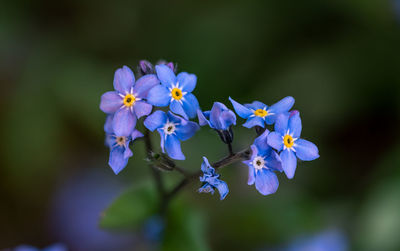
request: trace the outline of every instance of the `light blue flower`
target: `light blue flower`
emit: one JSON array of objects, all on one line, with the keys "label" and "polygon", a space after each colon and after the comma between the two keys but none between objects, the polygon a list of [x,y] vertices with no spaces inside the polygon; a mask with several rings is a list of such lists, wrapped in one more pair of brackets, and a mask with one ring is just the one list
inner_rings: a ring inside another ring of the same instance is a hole
[{"label": "light blue flower", "polygon": [[298,111],[293,111],[290,113],[280,114],[277,119],[275,125],[275,131],[270,133],[267,139],[269,145],[275,149],[280,152],[280,156],[282,163],[282,167],[286,175],[291,180],[294,176],[297,164],[297,158],[304,161],[310,161],[318,158],[319,156],[318,149],[316,145],[306,140],[300,138],[302,128],[300,116]]},{"label": "light blue flower", "polygon": [[200,126],[208,125],[212,128],[216,130],[228,130],[231,125],[236,125],[236,115],[223,104],[219,102],[215,102],[211,110],[209,111],[201,112],[199,109],[197,112]]},{"label": "light blue flower", "polygon": [[255,126],[259,126],[264,128],[265,124],[272,125],[275,121],[277,116],[281,113],[288,112],[294,104],[295,101],[293,97],[288,96],[284,98],[278,102],[270,106],[268,106],[263,103],[258,101],[254,101],[253,103],[249,104],[242,105],[229,97],[230,100],[237,114],[241,117],[247,120],[245,124],[243,124],[244,127],[251,128]]},{"label": "light blue flower", "polygon": [[163,107],[164,106],[170,106],[170,110],[176,114],[183,116],[186,119],[195,117],[196,113],[199,108],[199,104],[197,98],[191,93],[196,86],[197,78],[194,74],[189,74],[185,72],[180,73],[176,76],[174,72],[165,64],[155,66],[157,75],[162,85],[157,85],[150,90],[147,97],[149,103],[155,106]]},{"label": "light blue flower", "polygon": [[106,144],[110,149],[109,166],[111,167],[115,174],[117,174],[125,168],[127,164],[129,159],[133,154],[129,147],[130,142],[140,137],[143,137],[143,134],[139,131],[135,129],[133,131],[129,136],[119,136],[114,133],[112,127],[113,115],[109,115],[104,126],[104,129],[106,133]]},{"label": "light blue flower", "polygon": [[261,194],[266,195],[272,194],[276,192],[279,185],[278,179],[274,171],[282,172],[283,170],[281,165],[281,161],[279,156],[267,143],[267,137],[270,131],[266,130],[263,134],[256,138],[254,142],[251,146],[252,154],[250,160],[243,161],[249,168],[248,185],[252,185],[255,184],[256,188]]},{"label": "light blue flower", "polygon": [[149,90],[153,87],[159,84],[158,78],[153,74],[146,75],[142,77],[135,82],[135,76],[129,67],[123,65],[123,68],[117,69],[114,76],[114,89],[116,90],[104,93],[101,98],[100,109],[107,114],[115,114],[113,120],[112,127],[115,134],[126,137],[130,135],[134,129],[138,118],[150,114],[152,110],[152,106],[145,101]]},{"label": "light blue flower", "polygon": [[223,181],[219,179],[220,175],[216,173],[214,168],[210,165],[208,159],[205,157],[203,157],[203,162],[201,166],[201,172],[202,170],[204,176],[200,177],[200,181],[204,183],[202,187],[197,190],[201,193],[209,193],[214,194],[214,190],[215,188],[219,190],[220,196],[220,200],[222,200],[225,198],[229,191],[227,184]]},{"label": "light blue flower", "polygon": [[185,157],[182,152],[181,147],[180,141],[185,141],[192,137],[200,127],[197,123],[186,120],[169,112],[167,114],[164,112],[159,110],[156,111],[145,119],[144,124],[147,128],[151,131],[157,130],[160,135],[161,139],[161,143],[160,143],[163,153],[166,150],[167,153],[171,158],[184,161]]}]

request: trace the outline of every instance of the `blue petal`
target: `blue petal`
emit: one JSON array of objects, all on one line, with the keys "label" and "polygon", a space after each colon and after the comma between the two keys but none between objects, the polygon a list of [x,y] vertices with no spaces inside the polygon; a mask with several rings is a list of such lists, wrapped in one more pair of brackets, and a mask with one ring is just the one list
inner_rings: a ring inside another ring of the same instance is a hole
[{"label": "blue petal", "polygon": [[130,148],[129,147],[129,143],[131,141],[126,142],[124,154],[124,158],[128,159],[129,158],[133,155],[133,154]]},{"label": "blue petal", "polygon": [[173,100],[170,105],[170,110],[176,114],[183,116],[186,119],[188,119],[188,117],[182,105],[181,103],[180,105],[180,102]]},{"label": "blue petal", "polygon": [[248,172],[249,172],[248,175],[248,185],[253,185],[255,182],[255,169],[251,166],[247,166],[249,167]]},{"label": "blue petal", "polygon": [[275,193],[278,189],[279,183],[278,179],[275,173],[264,168],[263,167],[256,175],[255,181],[256,189],[263,195],[267,195]]},{"label": "blue petal", "polygon": [[206,174],[209,174],[214,175],[215,171],[215,170],[210,164],[207,158],[205,157],[203,157],[203,161],[201,167],[201,171]]},{"label": "blue petal", "polygon": [[204,184],[201,188],[199,188],[198,192],[203,193],[211,193],[212,195],[214,194],[214,190],[212,186],[209,184],[208,183]]},{"label": "blue petal", "polygon": [[265,159],[266,161],[266,166],[271,169],[281,172],[283,171],[281,159],[279,155],[274,151],[271,151],[270,155]]},{"label": "blue petal", "polygon": [[231,102],[233,106],[236,113],[242,118],[246,119],[254,113],[249,109],[235,101],[231,98],[229,96],[229,99]]},{"label": "blue petal", "polygon": [[198,119],[200,126],[208,125],[211,126],[209,121],[208,120],[205,116],[203,112],[200,110],[197,111]]},{"label": "blue petal", "polygon": [[294,139],[295,138],[299,138],[301,133],[302,127],[300,116],[299,112],[295,112],[290,115],[288,123],[288,127],[291,134],[293,134]]},{"label": "blue petal", "polygon": [[268,144],[268,139],[269,131],[267,128],[260,136],[255,139],[253,144],[257,147],[259,152],[260,152],[260,155],[264,156],[268,154],[271,149],[271,148]]},{"label": "blue petal", "polygon": [[255,116],[253,117],[248,118],[245,124],[243,124],[244,127],[251,128],[257,126],[259,126],[264,128],[265,124],[264,126],[264,119],[260,117]]},{"label": "blue petal", "polygon": [[297,160],[295,155],[293,151],[287,149],[287,150],[282,151],[282,152],[280,155],[282,163],[282,167],[286,175],[289,179],[292,179],[294,176],[297,164]]},{"label": "blue petal", "polygon": [[290,96],[286,97],[274,104],[269,107],[268,111],[276,114],[286,112],[290,110],[294,104],[295,101],[293,97]]},{"label": "blue petal", "polygon": [[197,99],[193,94],[189,93],[188,93],[184,96],[183,103],[183,108],[185,112],[189,118],[194,118],[196,115],[196,113],[199,108],[199,104]]},{"label": "blue petal", "polygon": [[141,132],[135,129],[132,133],[131,136],[131,140],[134,141],[136,139],[144,136]]},{"label": "blue petal", "polygon": [[136,125],[137,119],[135,115],[129,110],[131,109],[122,108],[115,113],[113,120],[113,129],[114,133],[118,136],[130,136],[130,135],[133,131]]},{"label": "blue petal", "polygon": [[165,87],[170,87],[174,84],[176,83],[176,77],[173,71],[166,65],[160,64],[162,65],[156,65],[155,67],[157,75],[157,76],[161,82]]},{"label": "blue petal", "polygon": [[114,116],[112,115],[108,115],[106,119],[106,121],[104,125],[104,131],[108,134],[113,134],[114,132],[112,127],[113,119]]},{"label": "blue petal", "polygon": [[117,174],[123,169],[124,169],[128,162],[128,158],[124,158],[124,151],[125,151],[123,147],[117,146],[112,149],[110,153],[109,164],[115,174]]},{"label": "blue petal", "polygon": [[165,136],[164,132],[162,128],[161,128],[157,129],[157,130],[159,134],[161,139],[160,142],[160,146],[162,150],[163,153],[165,153],[165,140],[166,134]]},{"label": "blue petal", "polygon": [[137,118],[142,118],[140,117],[145,116],[151,113],[152,109],[152,105],[149,104],[143,101],[136,101],[133,107]]},{"label": "blue petal", "polygon": [[186,92],[190,92],[189,93],[193,91],[196,85],[197,79],[196,75],[192,74],[189,74],[185,72],[181,72],[183,73],[179,73],[177,77],[177,81],[182,89],[182,91]]},{"label": "blue petal", "polygon": [[256,110],[259,109],[263,109],[267,107],[268,106],[263,103],[258,101],[255,101],[250,104],[245,104],[244,106],[250,109]]},{"label": "blue petal", "polygon": [[268,114],[265,118],[265,120],[266,124],[271,125],[275,123],[277,116],[276,114]]},{"label": "blue petal", "polygon": [[231,110],[227,110],[222,112],[220,118],[221,129],[223,130],[227,130],[231,125],[236,125],[236,116]]},{"label": "blue petal", "polygon": [[274,127],[276,132],[280,133],[281,135],[285,135],[287,131],[288,127],[288,123],[289,115],[288,113],[283,113],[285,114],[280,114],[278,115],[276,120],[275,127]]},{"label": "blue petal", "polygon": [[219,180],[219,181],[215,186],[218,190],[220,194],[220,200],[223,200],[227,195],[229,191],[228,185],[223,181]]},{"label": "blue petal", "polygon": [[155,129],[160,128],[165,124],[167,120],[167,115],[162,111],[158,110],[149,116],[144,120],[144,124],[146,128],[153,132]]},{"label": "blue petal", "polygon": [[106,134],[105,141],[105,145],[108,147],[112,148],[116,142],[116,140],[115,136],[110,134]]},{"label": "blue petal", "polygon": [[187,123],[187,120],[186,120],[181,117],[174,114],[170,112],[168,112],[167,115],[169,121],[174,123],[177,124],[182,124]]},{"label": "blue petal", "polygon": [[268,137],[267,138],[267,142],[270,146],[278,151],[281,151],[283,147],[283,141],[282,136],[281,134],[274,131],[274,132],[269,133]]},{"label": "blue petal", "polygon": [[165,146],[166,151],[170,158],[171,157],[173,159],[180,160],[184,160],[185,158],[185,157],[182,152],[181,147],[180,141],[179,140],[176,136],[172,135],[168,135],[166,139]]},{"label": "blue petal", "polygon": [[122,67],[124,68],[120,68],[116,70],[114,77],[114,88],[120,93],[125,94],[130,92],[131,88],[134,84],[135,83],[135,79],[134,75],[132,71],[129,67],[125,66]]},{"label": "blue petal", "polygon": [[300,159],[304,161],[309,161],[317,159],[319,156],[318,149],[316,145],[309,141],[303,139],[299,139],[295,141],[295,144],[296,156]]},{"label": "blue petal", "polygon": [[149,90],[156,86],[160,84],[160,82],[155,74],[151,74],[143,76],[136,81],[136,83],[133,88],[133,92],[136,97],[141,98],[147,98],[147,97]]},{"label": "blue petal", "polygon": [[148,93],[147,98],[148,103],[149,103],[155,106],[162,106],[160,107],[167,106],[170,102],[171,100],[170,93],[166,87],[162,85],[157,85],[151,89]]},{"label": "blue petal", "polygon": [[222,111],[225,106],[221,103],[219,102],[215,102],[210,112],[210,120],[209,118],[210,123],[214,129],[223,130],[221,125],[221,121],[220,119]]},{"label": "blue petal", "polygon": [[103,112],[108,113],[110,114],[115,112],[123,105],[123,101],[121,97],[121,96],[118,95],[118,93],[114,91],[104,93],[101,97],[100,108]]},{"label": "blue petal", "polygon": [[177,137],[180,139],[178,140],[184,141],[192,137],[200,128],[198,124],[194,122],[188,121],[187,123],[183,124],[177,126],[176,131]]}]

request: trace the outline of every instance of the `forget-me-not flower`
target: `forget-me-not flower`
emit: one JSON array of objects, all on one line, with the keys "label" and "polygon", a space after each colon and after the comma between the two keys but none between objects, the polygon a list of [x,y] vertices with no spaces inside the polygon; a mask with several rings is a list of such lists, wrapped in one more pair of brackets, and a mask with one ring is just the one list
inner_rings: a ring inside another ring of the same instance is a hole
[{"label": "forget-me-not flower", "polygon": [[101,98],[100,109],[107,114],[114,114],[112,128],[116,135],[128,137],[134,129],[138,118],[150,114],[152,110],[152,105],[149,104],[144,100],[147,96],[149,90],[153,87],[159,84],[158,78],[153,74],[146,75],[142,77],[135,82],[135,76],[129,67],[123,65],[123,68],[117,69],[114,76],[114,89],[116,90],[104,93]]},{"label": "forget-me-not flower", "polygon": [[265,124],[271,125],[275,122],[277,115],[284,112],[288,112],[294,104],[295,101],[293,97],[289,96],[284,98],[278,102],[270,106],[268,106],[263,103],[258,101],[254,101],[253,103],[243,105],[237,102],[229,97],[230,100],[237,114],[241,117],[247,120],[245,124],[243,124],[244,127],[251,128],[255,126],[259,126],[264,128]]},{"label": "forget-me-not flower", "polygon": [[160,65],[156,65],[156,73],[162,85],[157,85],[150,90],[147,97],[149,103],[155,106],[170,106],[170,110],[176,114],[183,116],[186,119],[195,117],[196,113],[199,108],[199,104],[197,98],[191,93],[196,86],[197,78],[194,74],[189,74],[185,72],[181,72],[176,76],[172,69],[166,65],[162,64]]},{"label": "forget-me-not flower", "polygon": [[182,153],[180,141],[184,141],[192,137],[196,132],[200,128],[198,124],[194,122],[186,120],[169,112],[167,114],[164,112],[159,110],[156,111],[145,119],[144,124],[147,128],[151,131],[157,130],[160,135],[161,139],[161,146],[163,153],[166,150],[167,153],[171,158],[179,160],[184,160],[185,158],[184,154]]},{"label": "forget-me-not flower", "polygon": [[269,145],[279,151],[283,169],[286,175],[291,180],[294,176],[297,164],[297,158],[304,161],[310,161],[318,158],[319,155],[317,146],[311,142],[300,138],[302,127],[300,116],[298,111],[292,111],[289,115],[289,113],[280,114],[277,118],[275,125],[275,131],[269,134],[267,140]]},{"label": "forget-me-not flower", "polygon": [[248,185],[252,185],[255,183],[256,188],[261,194],[266,195],[272,194],[276,192],[279,185],[278,179],[274,171],[282,172],[283,170],[281,165],[281,161],[279,156],[267,143],[267,137],[270,131],[266,130],[263,134],[256,138],[254,142],[251,146],[252,154],[250,159],[242,162],[249,166]]},{"label": "forget-me-not flower", "polygon": [[220,196],[220,200],[222,200],[225,198],[229,191],[227,184],[223,181],[219,179],[220,175],[216,173],[214,168],[210,165],[208,159],[205,157],[203,157],[203,162],[201,166],[201,172],[202,170],[204,176],[200,177],[200,181],[204,183],[202,187],[197,190],[201,193],[209,193],[214,194],[214,190],[215,188],[219,190]]},{"label": "forget-me-not flower", "polygon": [[106,144],[110,149],[109,166],[111,167],[115,174],[117,174],[126,167],[129,159],[133,154],[129,146],[130,142],[140,137],[143,137],[143,134],[139,131],[135,129],[133,131],[129,136],[119,136],[114,133],[113,132],[112,124],[113,120],[113,115],[109,115],[104,126],[104,129],[106,133]]}]

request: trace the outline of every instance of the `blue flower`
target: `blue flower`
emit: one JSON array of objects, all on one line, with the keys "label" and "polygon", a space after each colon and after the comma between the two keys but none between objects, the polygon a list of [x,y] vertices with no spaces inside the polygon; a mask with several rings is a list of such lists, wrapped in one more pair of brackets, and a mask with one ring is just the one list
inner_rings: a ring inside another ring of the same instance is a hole
[{"label": "blue flower", "polygon": [[223,104],[219,102],[215,102],[211,110],[212,111],[208,111],[202,112],[199,110],[197,111],[199,122],[200,125],[203,126],[208,124],[210,127],[216,130],[228,130],[231,125],[236,125],[236,117],[234,113],[230,110]]},{"label": "blue flower", "polygon": [[203,162],[201,166],[201,172],[202,170],[204,176],[200,177],[200,181],[204,183],[202,187],[197,190],[201,193],[209,193],[214,194],[214,189],[217,188],[220,194],[220,200],[222,200],[225,198],[229,191],[227,184],[223,181],[219,179],[218,179],[220,175],[216,173],[214,168],[210,165],[208,159],[205,157],[203,157]]},{"label": "blue flower", "polygon": [[275,125],[275,131],[269,134],[267,140],[269,145],[275,149],[280,152],[280,156],[282,163],[282,167],[286,175],[291,180],[294,176],[297,164],[297,160],[296,157],[304,161],[310,161],[318,158],[319,156],[318,149],[316,145],[306,140],[300,138],[302,128],[300,116],[298,111],[294,111],[290,113],[280,114],[277,119]]},{"label": "blue flower", "polygon": [[117,174],[127,166],[128,160],[133,154],[129,147],[130,142],[140,137],[143,137],[143,134],[139,131],[135,129],[133,131],[129,136],[119,136],[113,133],[112,127],[113,119],[113,115],[109,115],[104,126],[104,129],[106,133],[106,144],[110,149],[109,166],[111,167],[115,174]]},{"label": "blue flower", "polygon": [[259,126],[263,128],[265,124],[272,125],[275,121],[277,116],[281,113],[288,112],[291,108],[295,102],[293,97],[288,96],[284,98],[278,102],[268,107],[268,106],[263,103],[258,101],[254,101],[253,103],[249,104],[242,105],[235,101],[229,97],[230,100],[237,114],[241,117],[248,120],[243,125],[244,127],[251,128],[255,126]]},{"label": "blue flower", "polygon": [[171,158],[184,161],[185,157],[182,152],[181,147],[180,141],[184,141],[192,137],[196,132],[200,128],[198,124],[184,119],[169,112],[167,114],[164,112],[160,110],[156,111],[145,119],[144,124],[147,128],[151,131],[157,130],[160,135],[161,139],[161,146],[163,153],[166,150],[167,153]]},{"label": "blue flower", "polygon": [[113,114],[115,113],[112,125],[113,130],[117,135],[126,137],[130,135],[134,129],[138,118],[150,114],[152,110],[152,105],[149,104],[144,100],[147,96],[149,90],[153,87],[159,84],[158,78],[153,74],[146,75],[142,77],[135,82],[135,76],[129,67],[124,66],[116,71],[114,77],[114,89],[116,90],[104,93],[101,98],[100,109],[107,114]]},{"label": "blue flower", "polygon": [[270,131],[266,130],[263,134],[256,138],[254,142],[251,146],[252,154],[250,160],[243,161],[249,168],[248,185],[252,185],[255,183],[256,188],[261,194],[266,195],[272,194],[276,192],[279,185],[278,179],[274,171],[282,172],[283,170],[281,165],[281,161],[279,156],[267,143],[267,137]]},{"label": "blue flower", "polygon": [[169,66],[162,64],[164,65],[157,65],[156,68],[157,75],[162,84],[154,87],[149,91],[147,98],[149,103],[155,106],[170,106],[170,110],[176,114],[183,116],[186,119],[195,117],[196,113],[199,108],[199,104],[197,98],[191,93],[196,86],[197,78],[194,74],[189,74],[185,72],[180,73],[176,76]]}]

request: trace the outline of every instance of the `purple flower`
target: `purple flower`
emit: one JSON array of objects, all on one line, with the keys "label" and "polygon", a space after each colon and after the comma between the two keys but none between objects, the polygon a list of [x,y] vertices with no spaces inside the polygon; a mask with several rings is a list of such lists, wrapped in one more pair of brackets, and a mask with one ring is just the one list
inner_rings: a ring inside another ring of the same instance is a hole
[{"label": "purple flower", "polygon": [[279,155],[267,144],[267,138],[269,131],[265,129],[265,132],[253,141],[255,142],[251,145],[252,153],[250,160],[243,161],[249,168],[248,185],[252,185],[255,183],[256,188],[261,194],[266,195],[272,194],[276,192],[279,185],[278,179],[274,171],[283,172]]},{"label": "purple flower", "polygon": [[318,158],[319,156],[318,149],[316,145],[306,140],[300,138],[302,128],[300,116],[298,111],[293,111],[290,113],[280,114],[277,118],[275,125],[275,131],[270,133],[267,139],[269,145],[275,149],[280,152],[280,156],[282,163],[282,167],[286,175],[289,179],[293,178],[295,173],[297,162],[296,157],[304,161],[310,161]]},{"label": "purple flower", "polygon": [[208,124],[210,127],[216,130],[228,130],[231,125],[236,125],[236,117],[234,113],[230,110],[223,104],[219,102],[215,102],[211,110],[212,111],[208,111],[202,112],[199,110],[197,111],[199,122],[200,125],[203,126]]},{"label": "purple flower", "polygon": [[15,251],[67,251],[67,249],[64,245],[60,244],[55,244],[50,246],[49,246],[45,248],[41,249],[32,246],[26,245],[21,245],[13,249]]},{"label": "purple flower", "polygon": [[263,128],[265,124],[272,125],[275,121],[277,116],[281,113],[288,112],[291,108],[295,102],[293,97],[288,96],[284,98],[278,102],[270,106],[268,106],[263,103],[258,101],[254,101],[253,103],[249,104],[242,105],[235,101],[229,97],[230,100],[237,114],[241,117],[248,120],[243,125],[244,127],[251,128],[255,126],[259,126]]},{"label": "purple flower", "polygon": [[106,133],[106,144],[110,149],[109,166],[111,167],[115,174],[117,174],[127,166],[128,160],[133,154],[129,147],[130,142],[140,137],[143,137],[143,134],[139,131],[135,129],[133,131],[129,136],[119,136],[113,133],[112,127],[113,121],[113,115],[109,115],[104,126],[104,129]]},{"label": "purple flower", "polygon": [[214,194],[214,190],[215,188],[219,190],[220,196],[220,200],[222,200],[225,198],[229,191],[227,184],[223,181],[219,179],[220,175],[216,173],[214,168],[210,165],[208,159],[205,157],[203,157],[203,162],[201,166],[201,172],[202,170],[204,176],[200,177],[200,181],[204,183],[202,187],[197,190],[201,193],[209,193]]},{"label": "purple flower", "polygon": [[112,91],[104,93],[101,98],[100,109],[107,114],[114,114],[112,125],[113,130],[117,136],[130,136],[135,127],[138,118],[150,114],[153,107],[144,100],[147,96],[149,89],[159,84],[158,78],[153,74],[146,75],[142,77],[135,82],[135,78],[133,73],[129,67],[124,66],[116,71],[114,77],[114,87],[116,91]]},{"label": "purple flower", "polygon": [[188,121],[180,117],[175,115],[170,112],[166,113],[161,110],[156,111],[145,119],[144,124],[147,128],[151,131],[157,130],[160,135],[161,139],[161,146],[163,153],[166,150],[167,153],[171,158],[184,161],[185,157],[182,152],[181,147],[180,141],[184,141],[192,137],[199,129],[199,125],[194,122]]},{"label": "purple flower", "polygon": [[176,77],[174,72],[166,65],[157,65],[156,68],[157,75],[162,85],[157,85],[150,90],[147,97],[149,103],[155,106],[170,106],[170,110],[176,114],[183,116],[186,119],[195,117],[196,113],[199,108],[199,104],[197,98],[191,93],[196,86],[197,78],[194,74],[189,74],[185,72],[179,73]]}]

